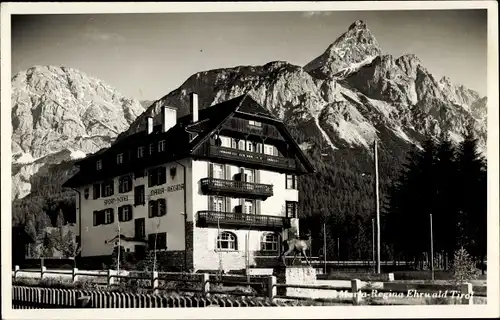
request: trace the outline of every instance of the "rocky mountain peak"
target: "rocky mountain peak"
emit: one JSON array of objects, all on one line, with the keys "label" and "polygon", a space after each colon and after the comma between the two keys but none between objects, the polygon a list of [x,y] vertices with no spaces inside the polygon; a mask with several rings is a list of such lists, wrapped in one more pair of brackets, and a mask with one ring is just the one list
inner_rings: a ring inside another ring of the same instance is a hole
[{"label": "rocky mountain peak", "polygon": [[348,29],[349,30],[356,29],[354,28],[366,29],[366,23],[362,20],[356,20],[356,21],[352,23]]},{"label": "rocky mountain peak", "polygon": [[126,97],[106,83],[76,69],[56,66],[34,66],[11,77],[12,93],[11,98],[12,108],[11,112],[12,124],[12,163],[22,166],[13,178],[13,196],[21,198],[30,192],[30,179],[42,167],[48,163],[58,163],[62,161],[75,159],[109,146],[118,134],[127,129],[132,121],[145,110],[138,101]]},{"label": "rocky mountain peak", "polygon": [[324,53],[307,64],[303,69],[315,77],[321,79],[330,79],[335,78],[335,75],[344,70],[353,66],[370,62],[375,57],[383,53],[375,37],[367,27],[364,21],[358,19],[349,27],[347,31],[338,38],[328,47]]}]

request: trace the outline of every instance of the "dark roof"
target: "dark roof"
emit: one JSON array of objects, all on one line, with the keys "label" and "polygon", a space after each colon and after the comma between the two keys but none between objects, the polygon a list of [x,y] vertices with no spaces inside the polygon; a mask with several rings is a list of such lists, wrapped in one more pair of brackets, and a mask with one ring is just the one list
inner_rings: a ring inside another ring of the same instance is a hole
[{"label": "dark roof", "polygon": [[[259,104],[249,96],[245,94],[210,107],[206,108],[200,110],[197,123],[191,123],[191,113],[178,119],[176,125],[166,132],[161,132],[161,125],[154,126],[153,132],[147,137],[156,136],[160,139],[166,140],[168,147],[164,159],[169,161],[178,160],[187,157],[212,135],[229,117],[235,114],[256,116],[268,122],[272,122],[282,134],[286,138],[291,142],[296,150],[298,156],[308,172],[315,172],[309,161],[288,131],[282,121],[272,116],[270,112]],[[101,150],[94,154],[90,155],[75,164],[82,165],[97,156],[109,151],[120,150],[125,146],[130,149],[138,147],[144,144],[145,130],[122,138],[107,149]],[[88,183],[95,177],[90,177],[87,173],[84,175],[79,172],[62,185],[65,187],[72,187]]]}]

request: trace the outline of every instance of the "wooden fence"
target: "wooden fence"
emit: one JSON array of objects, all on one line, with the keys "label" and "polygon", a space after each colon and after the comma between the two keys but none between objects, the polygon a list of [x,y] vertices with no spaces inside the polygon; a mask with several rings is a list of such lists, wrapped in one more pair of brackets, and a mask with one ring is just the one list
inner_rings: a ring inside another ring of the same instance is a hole
[{"label": "wooden fence", "polygon": [[[12,276],[15,280],[21,272],[39,273],[42,280],[50,274],[63,275],[71,278],[73,282],[77,282],[81,276],[94,277],[104,277],[108,287],[112,287],[118,283],[117,279],[126,279],[147,280],[147,287],[151,290],[151,294],[138,294],[101,291],[86,291],[70,289],[38,288],[13,284],[13,301],[15,305],[21,307],[25,304],[32,303],[39,307],[50,305],[63,305],[67,307],[76,307],[78,297],[89,296],[91,307],[134,307],[155,306],[164,307],[190,307],[207,306],[208,297],[219,294],[233,296],[260,298],[266,298],[263,303],[272,303],[280,299],[305,299],[309,300],[314,299],[308,292],[329,291],[334,291],[356,305],[361,303],[364,297],[373,295],[374,289],[378,295],[393,295],[399,293],[408,295],[411,290],[418,294],[425,295],[447,290],[455,296],[460,297],[459,304],[473,304],[472,296],[486,296],[486,286],[474,287],[469,283],[459,285],[443,284],[431,284],[391,282],[380,282],[376,288],[364,285],[359,279],[350,280],[350,286],[346,285],[341,286],[314,284],[315,285],[277,283],[277,278],[273,276],[241,276],[227,275],[221,276],[205,273],[158,273],[160,272],[118,274],[114,269],[98,273],[74,269],[70,271],[49,271],[43,268],[39,271],[29,271],[21,270],[16,266]],[[196,284],[185,288],[177,286],[171,291],[182,292],[189,292],[197,294],[197,298],[165,295],[159,295],[163,288],[159,285],[159,281],[169,281]],[[225,306],[235,304],[244,305],[248,300],[242,300],[238,302],[232,298],[231,302],[219,302]],[[255,290],[232,291],[227,289],[231,287],[251,287]]]},{"label": "wooden fence", "polygon": [[77,308],[180,308],[203,307],[249,307],[272,306],[292,306],[301,305],[300,302],[281,301],[268,299],[261,297],[248,298],[244,297],[219,296],[188,296],[161,294],[142,294],[124,293],[67,289],[41,288],[17,286],[12,286],[12,309],[44,309],[48,308],[53,309],[62,308],[66,309]]}]

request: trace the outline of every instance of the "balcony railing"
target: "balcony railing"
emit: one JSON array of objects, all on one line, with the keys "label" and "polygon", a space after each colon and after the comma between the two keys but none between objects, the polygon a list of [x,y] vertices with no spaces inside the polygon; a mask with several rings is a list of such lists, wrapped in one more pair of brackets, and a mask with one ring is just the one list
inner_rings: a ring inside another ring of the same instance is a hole
[{"label": "balcony railing", "polygon": [[230,227],[238,229],[239,228],[250,228],[262,230],[276,230],[290,227],[290,219],[284,217],[265,215],[227,212],[211,211],[198,211],[198,222],[200,226],[218,225]]},{"label": "balcony railing", "polygon": [[210,145],[209,152],[210,156],[214,156],[222,159],[233,160],[241,161],[247,163],[259,164],[267,166],[276,167],[287,169],[292,169],[292,170],[296,168],[296,164],[294,159],[270,155],[267,154],[241,150],[225,147]]},{"label": "balcony railing", "polygon": [[200,181],[202,191],[205,194],[214,194],[218,193],[220,194],[243,195],[247,198],[255,198],[266,199],[273,195],[273,185],[247,182],[244,181],[228,180],[212,178],[205,178]]}]

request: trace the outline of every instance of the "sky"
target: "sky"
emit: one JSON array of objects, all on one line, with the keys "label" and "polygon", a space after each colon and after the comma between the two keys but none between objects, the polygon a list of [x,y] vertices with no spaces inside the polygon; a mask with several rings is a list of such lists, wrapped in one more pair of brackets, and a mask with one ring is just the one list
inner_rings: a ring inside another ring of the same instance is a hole
[{"label": "sky", "polygon": [[271,61],[281,60],[302,66],[321,54],[357,19],[364,20],[369,30],[373,33],[384,53],[398,57],[403,54],[415,53],[426,67],[437,79],[447,75],[455,83],[463,84],[485,96],[487,89],[487,10],[441,10],[434,11],[269,12],[112,14],[12,16],[12,75],[36,65],[51,65],[75,68],[108,83],[126,96],[142,100],[156,100],[177,88],[191,75],[200,71],[244,65],[262,65]]}]

